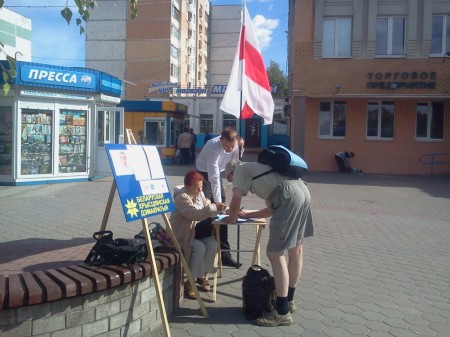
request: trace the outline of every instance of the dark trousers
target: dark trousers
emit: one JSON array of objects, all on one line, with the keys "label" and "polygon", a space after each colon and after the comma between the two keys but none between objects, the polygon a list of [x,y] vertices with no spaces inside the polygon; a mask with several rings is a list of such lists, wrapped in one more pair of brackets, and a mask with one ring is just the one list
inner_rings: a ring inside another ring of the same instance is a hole
[{"label": "dark trousers", "polygon": [[[221,250],[225,250],[222,254],[222,255],[226,254],[230,255],[229,248],[230,250],[230,245],[228,241],[228,226],[226,225],[220,225],[220,231],[219,229],[221,242],[220,241]],[[212,195],[211,185],[208,179],[208,174],[207,172],[197,171],[202,174],[204,178],[203,191],[206,197],[214,203],[214,199]],[[222,200],[219,202],[225,202],[225,192],[222,183],[222,179],[220,179],[221,197]]]},{"label": "dark trousers", "polygon": [[193,145],[190,150],[191,154],[191,163],[195,163],[196,155],[196,149],[195,145]]},{"label": "dark trousers", "polygon": [[347,159],[339,157],[340,156],[335,155],[335,159],[340,173],[350,173],[351,171],[351,167]]},{"label": "dark trousers", "polygon": [[181,160],[180,159],[181,164],[183,164],[187,165],[191,163],[191,158],[190,149],[188,148],[180,148],[180,152]]}]

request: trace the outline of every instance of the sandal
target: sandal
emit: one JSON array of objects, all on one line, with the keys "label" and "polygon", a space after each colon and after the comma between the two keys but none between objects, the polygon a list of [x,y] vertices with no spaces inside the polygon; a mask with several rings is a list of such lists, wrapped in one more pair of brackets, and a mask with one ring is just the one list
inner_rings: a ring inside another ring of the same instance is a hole
[{"label": "sandal", "polygon": [[186,283],[185,281],[185,290],[187,297],[192,298],[190,299],[195,299],[196,297],[196,295],[193,289],[192,289],[190,284],[188,280]]},{"label": "sandal", "polygon": [[200,286],[203,291],[205,292],[209,292],[211,291],[211,287],[207,279],[208,278],[197,278],[197,282]]}]

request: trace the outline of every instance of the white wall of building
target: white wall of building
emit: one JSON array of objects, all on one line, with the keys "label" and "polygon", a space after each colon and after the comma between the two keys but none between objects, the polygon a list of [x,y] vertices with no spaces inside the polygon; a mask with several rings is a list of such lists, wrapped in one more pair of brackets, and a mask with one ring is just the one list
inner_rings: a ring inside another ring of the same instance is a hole
[{"label": "white wall of building", "polygon": [[215,6],[211,6],[210,21],[210,37],[209,66],[209,86],[218,85],[227,85],[229,78],[238,42],[241,25],[241,5],[233,5]]},{"label": "white wall of building", "polygon": [[[0,10],[0,40],[4,45],[4,51],[9,55],[13,57],[17,54],[15,53],[20,51],[21,55],[17,55],[17,60],[31,62],[32,56],[32,45],[31,41],[32,21],[28,18],[3,7]],[[0,60],[5,60],[6,56],[4,53],[0,53]]]}]

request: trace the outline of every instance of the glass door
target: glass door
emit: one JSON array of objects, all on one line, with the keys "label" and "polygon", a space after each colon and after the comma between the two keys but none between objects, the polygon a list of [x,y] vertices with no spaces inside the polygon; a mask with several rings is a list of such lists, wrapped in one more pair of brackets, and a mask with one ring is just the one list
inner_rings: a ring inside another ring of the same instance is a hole
[{"label": "glass door", "polygon": [[105,107],[97,107],[96,122],[96,153],[94,173],[94,177],[107,176],[111,176],[112,174],[110,165],[104,147],[105,144],[114,144],[123,143],[124,127],[124,109],[116,107],[107,108]]},{"label": "glass door", "polygon": [[21,111],[21,150],[20,171],[22,176],[30,175],[51,174],[53,166],[52,137],[53,132],[52,128],[53,110],[33,109],[23,108]]},{"label": "glass door", "polygon": [[86,157],[86,148],[87,110],[61,109],[59,119],[59,173],[87,172]]}]

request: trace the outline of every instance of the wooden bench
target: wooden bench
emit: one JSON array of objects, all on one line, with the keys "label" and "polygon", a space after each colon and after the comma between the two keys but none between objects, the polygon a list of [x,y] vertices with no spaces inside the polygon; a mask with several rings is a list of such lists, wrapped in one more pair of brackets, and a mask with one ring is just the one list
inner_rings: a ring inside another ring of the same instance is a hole
[{"label": "wooden bench", "polygon": [[[101,267],[95,267],[81,264],[40,271],[4,276],[0,275],[0,310],[4,310],[45,303],[62,299],[84,295],[112,288],[139,280],[148,277],[152,275],[151,266],[149,262],[145,262],[129,266],[110,265]],[[156,253],[155,258],[159,274],[166,269],[179,265],[179,255],[175,252],[173,253]]]}]

